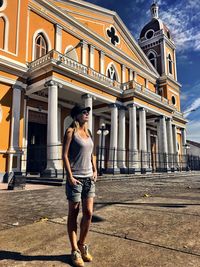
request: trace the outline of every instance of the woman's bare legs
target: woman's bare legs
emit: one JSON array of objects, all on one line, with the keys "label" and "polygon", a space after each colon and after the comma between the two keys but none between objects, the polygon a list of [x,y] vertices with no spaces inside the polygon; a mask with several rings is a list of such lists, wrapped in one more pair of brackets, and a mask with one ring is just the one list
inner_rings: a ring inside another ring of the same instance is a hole
[{"label": "woman's bare legs", "polygon": [[93,212],[93,208],[94,198],[92,197],[90,198],[86,198],[82,200],[82,209],[83,215],[80,226],[80,233],[79,244],[81,245],[85,244],[85,242],[89,229],[91,222]]},{"label": "woman's bare legs", "polygon": [[69,238],[71,244],[72,250],[73,251],[78,250],[77,243],[77,219],[79,211],[80,203],[81,202],[75,202],[69,201],[68,209],[69,207],[68,216],[67,226]]}]

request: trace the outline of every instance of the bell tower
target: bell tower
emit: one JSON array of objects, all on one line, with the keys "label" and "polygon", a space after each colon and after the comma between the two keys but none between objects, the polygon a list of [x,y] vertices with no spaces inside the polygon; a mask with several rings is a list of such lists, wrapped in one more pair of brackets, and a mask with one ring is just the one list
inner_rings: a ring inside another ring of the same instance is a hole
[{"label": "bell tower", "polygon": [[169,77],[177,82],[176,60],[176,56],[175,45],[171,35],[170,31],[166,25],[162,21],[159,17],[159,5],[155,2],[150,6],[151,16],[151,21],[144,26],[140,34],[139,43],[140,46],[160,75],[161,76],[165,76]]}]

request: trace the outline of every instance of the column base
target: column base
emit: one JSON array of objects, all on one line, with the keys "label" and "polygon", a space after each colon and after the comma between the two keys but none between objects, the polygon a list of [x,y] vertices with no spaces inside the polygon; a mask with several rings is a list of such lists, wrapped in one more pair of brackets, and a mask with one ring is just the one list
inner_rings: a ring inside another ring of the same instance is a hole
[{"label": "column base", "polygon": [[141,174],[152,173],[152,168],[141,168]]},{"label": "column base", "polygon": [[117,168],[107,168],[105,172],[105,173],[110,174],[114,174],[112,175],[116,174],[120,174],[120,169],[116,167]]},{"label": "column base", "polygon": [[172,169],[168,168],[160,167],[162,168],[158,168],[157,167],[156,172],[163,172],[168,173],[172,171],[170,170]]},{"label": "column base", "polygon": [[41,173],[41,177],[45,177],[56,178],[62,178],[63,176],[63,171],[64,170],[60,169],[49,168],[45,170]]}]

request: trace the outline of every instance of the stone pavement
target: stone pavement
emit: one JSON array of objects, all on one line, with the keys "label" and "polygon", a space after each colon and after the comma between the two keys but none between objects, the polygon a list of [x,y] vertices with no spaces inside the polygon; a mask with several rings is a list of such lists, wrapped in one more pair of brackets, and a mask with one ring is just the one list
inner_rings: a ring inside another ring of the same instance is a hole
[{"label": "stone pavement", "polygon": [[[130,179],[101,181],[97,182],[97,195],[92,225],[88,238],[88,242],[94,256],[94,261],[84,265],[94,267],[158,267],[180,267],[200,267],[200,175],[192,176],[188,175],[184,177],[151,177],[147,178],[137,177]],[[4,190],[0,191],[1,206],[0,211],[0,266],[6,267],[23,266],[56,266],[72,266],[70,260],[70,248],[66,232],[67,206],[64,187],[47,187],[35,190],[13,191],[9,192]]]}]

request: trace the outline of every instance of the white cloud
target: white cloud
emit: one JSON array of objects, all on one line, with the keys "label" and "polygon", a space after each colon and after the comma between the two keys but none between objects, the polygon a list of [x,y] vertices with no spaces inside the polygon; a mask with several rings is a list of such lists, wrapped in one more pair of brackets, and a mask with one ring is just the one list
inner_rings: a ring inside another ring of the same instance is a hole
[{"label": "white cloud", "polygon": [[170,29],[178,50],[178,52],[188,50],[200,51],[200,34],[199,30],[200,18],[199,13],[200,15],[200,9],[199,0],[183,0],[185,1],[178,2],[178,4],[174,3],[172,7],[166,6],[164,11],[164,6],[160,8],[160,16],[163,21]]},{"label": "white cloud", "polygon": [[198,142],[200,142],[200,121],[192,121],[188,123],[187,126],[187,139]]},{"label": "white cloud", "polygon": [[195,99],[195,101],[182,113],[184,113],[186,118],[187,117],[189,116],[191,112],[196,111],[200,106],[200,98],[199,98]]}]

